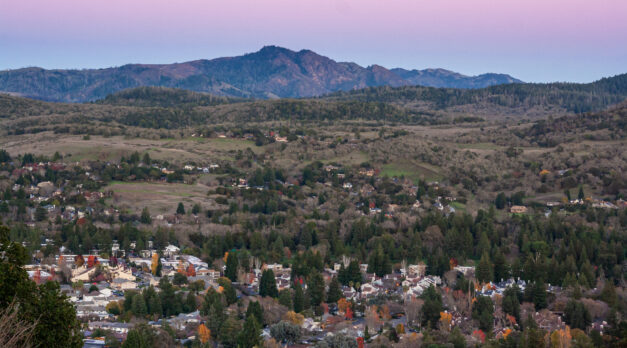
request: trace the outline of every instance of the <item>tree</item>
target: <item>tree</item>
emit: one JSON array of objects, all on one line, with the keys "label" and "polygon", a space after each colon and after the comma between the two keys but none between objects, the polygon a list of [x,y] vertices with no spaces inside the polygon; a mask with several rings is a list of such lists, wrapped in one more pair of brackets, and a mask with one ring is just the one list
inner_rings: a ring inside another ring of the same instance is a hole
[{"label": "tree", "polygon": [[590,325],[591,321],[591,316],[586,308],[583,303],[571,299],[567,304],[564,313],[564,318],[565,322],[573,328],[584,330]]},{"label": "tree", "polygon": [[368,272],[373,273],[380,277],[385,275],[391,273],[391,265],[388,254],[384,253],[382,246],[379,244],[376,249],[372,252],[368,261]]},{"label": "tree", "polygon": [[503,253],[499,249],[494,256],[494,281],[499,282],[497,281],[502,281],[509,278],[509,267],[506,261]]},{"label": "tree", "polygon": [[149,348],[149,346],[139,331],[135,329],[131,329],[128,333],[126,339],[122,345],[122,348]]},{"label": "tree", "polygon": [[437,324],[440,317],[440,312],[442,312],[443,308],[442,300],[441,296],[433,285],[432,285],[424,291],[421,297],[424,301],[422,308],[422,326],[430,325],[433,329]]},{"label": "tree", "polygon": [[184,215],[185,213],[185,208],[182,202],[179,202],[177,208],[176,213],[180,215]]},{"label": "tree", "polygon": [[261,340],[261,332],[260,325],[257,320],[254,316],[248,316],[245,321],[242,331],[238,334],[238,347],[247,348],[251,348],[256,346],[260,346]]},{"label": "tree", "polygon": [[466,341],[464,335],[463,335],[458,327],[455,327],[449,336],[448,340],[451,345],[452,343],[453,348],[465,348],[466,346]]},{"label": "tree", "polygon": [[506,197],[504,192],[501,192],[497,194],[495,201],[495,205],[497,209],[504,209],[506,202]]},{"label": "tree", "polygon": [[184,274],[177,272],[176,272],[173,277],[172,283],[175,285],[181,285],[189,283],[187,278]]},{"label": "tree", "polygon": [[534,303],[536,310],[539,310],[547,307],[547,293],[545,283],[538,281],[533,283],[531,287],[531,291],[532,301]]},{"label": "tree", "polygon": [[197,203],[193,205],[192,210],[192,214],[197,215],[200,213],[201,209],[201,208],[200,204]]},{"label": "tree", "polygon": [[144,207],[141,213],[140,222],[143,224],[151,224],[152,222],[152,220],[149,211],[147,207]]},{"label": "tree", "polygon": [[235,289],[229,279],[225,277],[222,277],[218,279],[218,284],[222,287],[223,291],[224,298],[226,299],[227,305],[233,304],[237,301],[237,297]]},{"label": "tree", "polygon": [[267,269],[263,271],[259,287],[259,292],[260,296],[265,297],[267,296],[275,298],[278,297],[278,290],[276,285],[276,281],[274,273],[271,269]]},{"label": "tree", "polygon": [[185,302],[185,312],[187,312],[187,313],[196,311],[197,308],[196,297],[193,292],[190,291],[187,295]]},{"label": "tree", "polygon": [[220,341],[225,348],[233,348],[237,347],[238,338],[241,328],[239,321],[235,317],[229,316],[224,322],[220,330],[219,337]]},{"label": "tree", "polygon": [[199,340],[204,344],[208,343],[211,338],[211,331],[203,324],[205,323],[201,323],[198,328]]},{"label": "tree", "polygon": [[314,347],[319,348],[358,348],[357,341],[353,338],[340,333],[334,335],[330,336],[326,336],[323,340],[317,343]]},{"label": "tree", "polygon": [[153,252],[151,266],[151,271],[153,275],[157,276],[161,276],[161,267],[162,269],[160,258],[158,254]]},{"label": "tree", "polygon": [[298,283],[295,287],[293,302],[293,308],[296,313],[301,313],[304,308],[304,294],[302,288]]},{"label": "tree", "polygon": [[80,331],[80,324],[76,317],[75,308],[59,290],[59,285],[55,282],[47,282],[38,286],[28,278],[28,274],[23,267],[28,258],[26,250],[20,243],[12,242],[9,238],[9,228],[0,225],[0,274],[0,309],[8,308],[14,303],[19,305],[18,318],[28,326],[35,325],[32,342],[33,346],[52,347],[82,347],[82,335]]},{"label": "tree", "polygon": [[502,306],[503,312],[512,316],[516,319],[517,322],[520,322],[520,300],[519,300],[521,296],[520,291],[517,285],[513,285],[515,286],[507,288],[504,292],[504,296],[502,302]]},{"label": "tree", "polygon": [[356,286],[356,284],[362,283],[362,276],[360,270],[359,262],[355,260],[351,260],[348,267],[344,268],[344,264],[342,264],[340,269],[338,273],[338,279],[342,285],[350,286],[348,285]]},{"label": "tree", "polygon": [[310,275],[307,284],[307,292],[310,302],[312,306],[316,306],[323,302],[325,297],[325,287],[324,280],[321,274],[317,271],[313,271]]},{"label": "tree", "polygon": [[472,315],[473,319],[478,320],[480,329],[485,332],[489,332],[492,330],[493,322],[493,318],[494,306],[492,301],[490,297],[484,296],[478,296],[476,301],[474,302],[472,310]]},{"label": "tree", "polygon": [[483,282],[488,282],[493,280],[493,270],[492,265],[490,261],[489,255],[485,252],[484,252],[476,268],[476,276],[478,281]]},{"label": "tree", "polygon": [[285,289],[280,291],[279,290],[279,294],[278,298],[279,304],[283,305],[289,309],[293,309],[292,294],[290,290],[289,289]]},{"label": "tree", "polygon": [[296,343],[300,340],[301,336],[301,328],[297,325],[286,321],[282,321],[270,327],[270,335],[279,342],[284,344],[291,345]]},{"label": "tree", "polygon": [[46,209],[40,205],[36,207],[35,214],[35,219],[38,221],[43,221],[47,219],[47,213],[48,213]]},{"label": "tree", "polygon": [[578,195],[578,199],[582,200],[586,197],[585,196],[583,188],[583,185],[580,185],[579,188]]},{"label": "tree", "polygon": [[237,257],[237,253],[233,252],[229,252],[227,256],[226,265],[225,276],[231,280],[232,282],[236,282],[237,280],[237,275],[239,266],[239,262]]},{"label": "tree", "polygon": [[336,302],[341,298],[343,297],[343,294],[340,288],[340,285],[337,277],[333,277],[329,285],[329,289],[327,295],[327,302],[331,303],[335,303]]},{"label": "tree", "polygon": [[248,306],[247,309],[246,314],[246,318],[250,317],[248,316],[253,316],[257,321],[260,325],[263,325],[263,309],[259,302],[257,301],[251,301]]},{"label": "tree", "polygon": [[147,313],[147,307],[146,302],[143,295],[140,293],[136,294],[138,295],[133,296],[132,305],[131,309],[134,315],[140,317],[144,317]]}]

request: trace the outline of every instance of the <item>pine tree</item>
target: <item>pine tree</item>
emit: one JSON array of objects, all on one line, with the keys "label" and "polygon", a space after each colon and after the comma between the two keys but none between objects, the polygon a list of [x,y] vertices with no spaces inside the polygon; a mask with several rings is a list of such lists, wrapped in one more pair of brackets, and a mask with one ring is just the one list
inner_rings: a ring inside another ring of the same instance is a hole
[{"label": "pine tree", "polygon": [[259,287],[259,292],[260,296],[265,297],[267,296],[275,298],[278,297],[278,290],[276,285],[276,281],[274,273],[271,269],[266,269],[262,274]]},{"label": "pine tree", "polygon": [[140,292],[133,297],[132,307],[132,311],[134,315],[138,317],[142,317],[146,315],[147,313],[147,306],[144,297]]},{"label": "pine tree", "polygon": [[182,202],[179,202],[177,208],[176,213],[180,215],[184,215],[185,213],[185,208]]},{"label": "pine tree", "polygon": [[498,282],[509,278],[509,267],[502,252],[499,249],[494,256],[494,281]]},{"label": "pine tree", "polygon": [[307,284],[307,292],[310,302],[312,306],[317,306],[324,301],[325,295],[325,287],[324,280],[321,274],[317,271],[313,271],[310,275]]},{"label": "pine tree", "polygon": [[144,207],[141,214],[140,221],[143,224],[148,224],[152,223],[152,220],[149,211],[147,207]]},{"label": "pine tree", "polygon": [[340,285],[338,280],[337,277],[333,277],[329,285],[329,289],[327,295],[327,302],[331,303],[335,303],[336,302],[341,298],[343,297],[343,294],[340,288]]},{"label": "pine tree", "polygon": [[232,282],[236,282],[237,280],[237,274],[239,265],[239,261],[235,252],[230,252],[227,257],[226,264],[225,276],[231,280]]},{"label": "pine tree", "polygon": [[578,199],[582,200],[583,199],[585,198],[583,187],[583,185],[580,185],[579,188],[578,195]]},{"label": "pine tree", "polygon": [[293,302],[293,308],[296,313],[299,313],[303,311],[304,307],[304,294],[302,288],[298,283],[295,288]]},{"label": "pine tree", "polygon": [[248,316],[246,319],[242,330],[238,336],[238,347],[246,348],[250,348],[261,345],[261,333],[260,326],[255,316]]},{"label": "pine tree", "polygon": [[248,305],[246,313],[246,318],[250,317],[248,316],[253,316],[257,321],[260,325],[263,324],[263,309],[258,301],[250,301]]},{"label": "pine tree", "polygon": [[440,318],[440,312],[442,312],[443,308],[442,300],[441,296],[433,285],[425,290],[421,296],[424,301],[422,309],[422,326],[430,325],[433,329],[436,326]]},{"label": "pine tree", "polygon": [[489,256],[487,253],[484,253],[481,258],[476,268],[476,276],[478,281],[483,282],[488,282],[493,280],[493,271]]}]

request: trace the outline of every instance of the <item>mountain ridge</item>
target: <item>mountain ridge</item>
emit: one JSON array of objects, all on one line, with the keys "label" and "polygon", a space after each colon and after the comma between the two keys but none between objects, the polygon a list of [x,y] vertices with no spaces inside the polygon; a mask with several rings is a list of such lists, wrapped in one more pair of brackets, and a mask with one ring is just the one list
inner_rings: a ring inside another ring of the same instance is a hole
[{"label": "mountain ridge", "polygon": [[414,85],[421,85],[430,87],[481,88],[498,84],[523,82],[508,75],[491,73],[474,76],[468,76],[442,69],[408,70],[399,68],[389,69],[376,64],[364,67],[352,62],[339,62],[310,50],[295,51],[277,46],[265,46],[258,51],[238,56],[194,60],[182,63],[162,64],[128,64],[117,67],[94,69],[45,69],[37,67],[0,71],[0,92],[18,94],[23,96],[47,101],[64,102],[84,102],[97,100],[119,91],[131,88],[146,86],[177,88],[229,97],[269,99],[315,97],[334,92],[381,86],[396,87]]}]

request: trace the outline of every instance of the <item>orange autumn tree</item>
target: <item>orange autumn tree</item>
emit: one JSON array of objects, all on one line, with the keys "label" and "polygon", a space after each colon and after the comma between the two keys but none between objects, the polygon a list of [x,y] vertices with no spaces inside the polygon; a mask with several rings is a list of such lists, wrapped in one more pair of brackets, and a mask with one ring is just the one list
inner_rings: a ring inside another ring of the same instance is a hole
[{"label": "orange autumn tree", "polygon": [[346,298],[342,298],[337,301],[338,309],[338,310],[343,313],[347,312],[346,311],[350,306],[350,302],[345,299]]},{"label": "orange autumn tree", "polygon": [[200,324],[200,325],[198,328],[198,332],[200,341],[204,344],[208,342],[210,340],[211,336],[211,330],[207,328],[204,324]]}]

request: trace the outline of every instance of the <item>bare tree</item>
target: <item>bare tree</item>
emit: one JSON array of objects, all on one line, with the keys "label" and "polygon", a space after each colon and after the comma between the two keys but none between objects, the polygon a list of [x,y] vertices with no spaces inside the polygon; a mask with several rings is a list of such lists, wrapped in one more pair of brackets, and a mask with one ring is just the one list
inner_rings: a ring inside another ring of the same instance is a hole
[{"label": "bare tree", "polygon": [[8,307],[0,310],[0,347],[32,347],[33,345],[32,340],[37,322],[29,322],[19,318],[18,312],[19,310],[19,306],[16,302],[12,302]]},{"label": "bare tree", "polygon": [[407,324],[410,326],[417,322],[420,322],[421,309],[424,304],[424,300],[417,298],[405,301],[404,307],[404,311],[407,319]]}]

